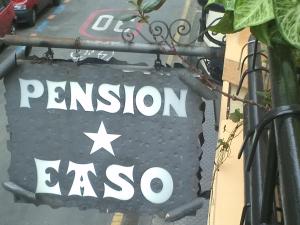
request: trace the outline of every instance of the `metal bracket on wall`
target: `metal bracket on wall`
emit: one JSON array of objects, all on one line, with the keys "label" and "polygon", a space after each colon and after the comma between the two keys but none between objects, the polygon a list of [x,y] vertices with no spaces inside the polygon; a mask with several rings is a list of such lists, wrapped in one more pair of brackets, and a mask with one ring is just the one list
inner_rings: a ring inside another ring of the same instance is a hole
[{"label": "metal bracket on wall", "polygon": [[[258,51],[258,40],[255,39],[248,42],[244,45],[241,51],[240,56],[239,64],[238,69],[240,69],[240,79],[236,93],[236,95],[239,95],[242,85],[246,76],[250,74],[250,73],[263,71],[269,73],[269,72],[268,68],[261,66],[257,68],[256,67],[256,62],[257,56],[262,56],[268,59],[268,57],[265,53],[264,55],[264,51]],[[252,43],[254,43],[254,52],[246,55],[242,61],[242,57],[245,47]],[[251,68],[244,71],[244,65],[247,59],[251,58],[249,57],[253,57],[252,62],[252,66]]]},{"label": "metal bracket on wall", "polygon": [[242,87],[242,85],[246,76],[250,74],[250,73],[262,71],[269,73],[269,72],[268,68],[263,67],[259,67],[259,68],[248,69],[242,73],[244,74],[241,75],[241,79],[240,79],[236,93],[236,95],[239,95],[240,91]]},{"label": "metal bracket on wall", "polygon": [[251,131],[247,134],[247,136],[242,146],[239,156],[241,156],[241,155],[244,150],[245,144],[250,138],[252,135],[252,143],[249,156],[247,160],[246,167],[247,171],[250,171],[251,167],[256,151],[256,147],[258,143],[259,138],[266,126],[273,122],[276,118],[283,117],[287,115],[300,115],[300,105],[287,105],[285,106],[281,106],[273,109],[267,113],[263,119],[256,127],[254,131],[255,132]]}]

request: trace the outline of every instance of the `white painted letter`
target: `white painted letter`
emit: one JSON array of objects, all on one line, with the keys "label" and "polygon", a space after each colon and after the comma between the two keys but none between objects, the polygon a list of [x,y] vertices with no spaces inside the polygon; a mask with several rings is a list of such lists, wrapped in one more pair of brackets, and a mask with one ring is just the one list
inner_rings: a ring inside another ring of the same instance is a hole
[{"label": "white painted letter", "polygon": [[76,82],[70,82],[71,94],[71,99],[70,110],[77,110],[77,101],[79,102],[85,111],[94,111],[92,101],[92,96],[93,84],[91,83],[87,83],[86,86],[86,92],[83,91],[80,85]]},{"label": "white painted letter", "polygon": [[59,100],[59,93],[57,90],[58,87],[64,91],[65,91],[66,81],[62,82],[55,82],[49,81],[47,80],[48,96],[48,100],[47,109],[61,109],[65,110],[67,109],[65,100],[58,102]]},{"label": "white painted letter", "polygon": [[[173,192],[173,180],[169,172],[164,169],[158,167],[155,167],[148,169],[143,175],[141,179],[141,189],[142,193],[147,200],[155,204],[161,204],[167,201],[171,196]],[[163,187],[161,191],[157,193],[152,190],[151,185],[151,181],[154,179],[160,179],[163,185]]]},{"label": "white painted letter", "polygon": [[60,160],[52,161],[47,161],[41,160],[34,158],[35,162],[37,171],[37,182],[36,193],[45,193],[50,194],[61,195],[61,191],[60,189],[59,182],[58,182],[53,186],[52,187],[47,185],[47,183],[51,183],[51,180],[50,171],[46,172],[48,171],[46,170],[50,168],[58,172],[60,163]]},{"label": "white painted letter", "polygon": [[[124,32],[129,32],[130,30],[130,28],[128,28],[125,30],[121,27],[124,25],[123,21],[121,21],[119,20],[116,25],[114,29],[114,31],[119,33]],[[131,20],[133,23],[135,19],[132,19],[134,20]]]},{"label": "white painted letter", "polygon": [[133,86],[128,86],[124,85],[125,91],[125,104],[123,113],[126,114],[124,113],[129,113],[134,114],[134,108],[133,103],[134,91],[135,87]]},{"label": "white painted letter", "polygon": [[[94,24],[93,23],[92,29],[98,31],[105,31],[110,25],[114,18],[112,15],[101,15],[101,17],[100,15]],[[105,22],[102,26],[98,26],[101,25],[102,21],[102,20],[106,21]]]},{"label": "white painted letter", "polygon": [[[97,199],[97,195],[96,195],[92,186],[89,179],[88,174],[90,172],[97,176],[95,170],[94,165],[93,163],[87,164],[77,164],[70,161],[67,174],[68,174],[72,171],[75,171],[75,174],[72,186],[70,191],[68,195],[71,196],[71,195],[96,197]],[[81,189],[83,189],[82,193]]]},{"label": "white painted letter", "polygon": [[112,182],[118,186],[119,186],[121,190],[119,191],[116,190],[110,187],[106,184],[104,182],[104,194],[103,198],[107,198],[109,197],[114,198],[125,201],[125,200],[129,200],[133,197],[134,193],[134,189],[132,185],[122,178],[121,179],[120,174],[122,174],[126,176],[133,182],[134,182],[133,177],[133,170],[134,166],[128,167],[121,166],[117,165],[112,165],[107,168],[106,173],[107,178]]},{"label": "white painted letter", "polygon": [[[151,86],[145,86],[139,90],[136,96],[136,104],[138,109],[143,115],[148,116],[152,116],[156,114],[160,109],[161,105],[161,96],[158,90],[155,88]],[[147,106],[144,101],[145,97],[148,96],[148,95],[152,97],[152,101],[153,101],[151,106]]]},{"label": "white painted letter", "polygon": [[120,101],[109,92],[111,92],[120,97],[120,85],[103,84],[99,86],[98,91],[99,95],[105,100],[108,102],[109,102],[109,104],[105,104],[98,100],[97,101],[97,111],[103,111],[111,113],[115,113],[119,111],[120,109]]},{"label": "white painted letter", "polygon": [[[21,91],[21,96],[20,105],[21,109],[22,107],[26,108],[30,108],[29,98],[38,98],[42,96],[44,91],[44,88],[43,83],[37,80],[29,80],[19,79]],[[32,90],[28,90],[31,86]]]},{"label": "white painted letter", "polygon": [[186,110],[186,102],[187,90],[180,90],[180,98],[178,98],[173,89],[169,88],[164,88],[164,94],[165,98],[163,115],[166,116],[170,116],[170,111],[171,105],[179,117],[187,117]]}]

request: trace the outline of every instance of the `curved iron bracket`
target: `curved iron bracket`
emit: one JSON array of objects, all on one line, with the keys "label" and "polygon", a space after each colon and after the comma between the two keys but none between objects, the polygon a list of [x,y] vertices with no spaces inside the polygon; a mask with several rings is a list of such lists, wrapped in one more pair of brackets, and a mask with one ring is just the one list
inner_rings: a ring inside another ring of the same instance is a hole
[{"label": "curved iron bracket", "polygon": [[[265,127],[271,122],[275,119],[278,118],[288,115],[300,115],[300,105],[288,105],[284,106],[281,106],[274,109],[267,113],[263,120],[258,124],[253,135],[253,139],[252,144],[250,148],[250,152],[249,157],[246,164],[246,170],[249,172],[251,168],[256,150],[257,145],[260,137]],[[243,143],[243,147],[245,146]],[[242,149],[241,152],[243,151]]]},{"label": "curved iron bracket", "polygon": [[239,82],[238,89],[237,87],[236,95],[239,95],[241,88],[245,78],[248,74],[253,72],[264,71],[268,73],[269,73],[269,70],[268,69],[264,67],[259,67],[261,68],[248,69],[245,71],[244,72],[241,76],[241,78]]},{"label": "curved iron bracket", "polygon": [[257,127],[256,128],[251,130],[247,132],[245,138],[244,136],[244,140],[241,148],[238,154],[238,159],[241,159],[241,157],[246,147],[246,145],[251,137],[252,137],[255,132],[255,130]]},{"label": "curved iron bracket", "polygon": [[176,38],[176,36],[184,37],[190,35],[192,31],[192,25],[188,20],[184,19],[175,19],[172,23],[168,24],[165,22],[160,20],[156,20],[150,23],[148,28],[148,32],[151,36],[151,38],[141,32],[140,30],[133,27],[125,27],[122,32],[121,36],[124,42],[130,43],[134,43],[134,40],[138,34],[145,41],[150,44],[164,44],[169,42],[176,45],[181,46],[192,47],[198,41],[201,36],[205,35],[209,41],[221,47],[225,47],[225,35],[223,36],[222,41],[216,39],[212,36],[218,35],[214,33],[209,34],[209,28],[222,18],[215,18],[208,26],[201,27],[199,35],[193,40],[185,43],[180,42],[180,38]]},{"label": "curved iron bracket", "polygon": [[[244,65],[247,59],[252,56],[257,55],[255,56],[259,55],[265,57],[267,60],[268,58],[268,57],[265,53],[264,55],[264,51],[258,51],[258,52],[247,54],[249,55],[245,56],[242,63],[240,62],[241,63],[241,67],[240,74],[242,74],[244,69]],[[238,68],[240,68],[240,63],[239,66]]]}]

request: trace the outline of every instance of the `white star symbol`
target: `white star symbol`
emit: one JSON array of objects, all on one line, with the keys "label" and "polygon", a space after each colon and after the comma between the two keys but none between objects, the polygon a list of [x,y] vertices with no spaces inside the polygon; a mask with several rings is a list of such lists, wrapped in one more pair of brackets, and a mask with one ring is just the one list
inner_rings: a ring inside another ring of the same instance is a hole
[{"label": "white star symbol", "polygon": [[113,141],[121,136],[122,135],[113,134],[109,134],[107,133],[103,122],[101,122],[101,124],[97,133],[88,133],[84,132],[84,134],[94,141],[93,147],[92,148],[90,154],[92,154],[97,151],[103,148],[110,153],[115,156],[111,143]]}]

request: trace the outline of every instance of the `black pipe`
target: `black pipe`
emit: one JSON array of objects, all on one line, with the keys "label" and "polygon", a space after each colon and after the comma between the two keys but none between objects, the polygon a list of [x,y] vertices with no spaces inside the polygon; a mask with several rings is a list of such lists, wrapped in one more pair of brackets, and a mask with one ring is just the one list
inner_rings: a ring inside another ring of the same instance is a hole
[{"label": "black pipe", "polygon": [[[264,171],[266,156],[266,151],[263,151],[267,148],[266,139],[266,133],[264,132],[262,137],[259,141],[257,148],[258,150],[255,156],[251,171],[249,172],[250,182],[250,189],[251,197],[250,201],[251,207],[251,225],[260,225],[260,212],[262,204],[263,192],[263,187]],[[249,100],[259,103],[262,103],[262,98],[256,94],[259,91],[263,91],[263,82],[261,74],[261,71],[252,70],[249,74],[248,79]],[[257,41],[251,42],[254,37],[250,37],[250,42],[248,46],[248,54],[254,54],[248,58],[248,65],[249,71],[254,68],[261,68],[261,58],[256,56],[255,52],[260,51],[260,47]],[[253,130],[261,120],[264,113],[263,109],[260,108],[255,105],[249,105],[249,130]]]},{"label": "black pipe", "polygon": [[264,185],[264,190],[261,213],[261,223],[270,223],[272,218],[273,207],[274,199],[274,193],[276,184],[277,166],[276,147],[274,126],[272,126],[271,129],[269,137],[268,148],[267,164],[266,169],[266,173]]},{"label": "black pipe", "polygon": [[284,116],[291,115],[299,115],[300,113],[300,105],[289,105],[285,106],[281,106],[271,110],[266,115],[259,124],[255,130],[254,134],[252,138],[252,144],[250,150],[250,155],[249,155],[246,167],[248,171],[250,171],[252,163],[253,163],[257,148],[256,147],[258,143],[260,137],[263,132],[267,126],[277,118],[286,117]]},{"label": "black pipe", "polygon": [[[250,178],[249,173],[247,173],[244,169],[244,185],[245,205],[242,212],[240,224],[243,225],[251,225],[251,207],[250,203],[251,199],[250,184]],[[249,105],[246,105],[245,103],[243,112],[244,126],[244,134],[248,134],[249,132],[249,109]],[[243,148],[244,156],[244,163],[247,158],[248,158],[249,152],[249,145],[245,144],[245,147]],[[249,98],[247,97],[246,97],[247,99]]]},{"label": "black pipe", "polygon": [[[236,95],[239,95],[240,91],[242,87],[243,82],[246,76],[251,73],[255,72],[266,71],[264,72],[268,72],[270,71],[266,68],[262,67],[258,68],[254,68],[249,70],[244,71],[242,75],[241,76],[238,86],[236,93]],[[254,55],[253,53],[252,55]]]},{"label": "black pipe", "polygon": [[[296,115],[287,115],[287,116],[279,118],[275,120],[275,133],[277,149],[278,167],[280,189],[285,225],[293,225],[300,224],[300,145],[300,118]],[[300,88],[297,82],[296,69],[292,59],[291,50],[287,46],[273,43],[272,47],[269,48],[269,54],[271,74],[271,80],[272,106],[274,108],[286,105],[300,104]]]}]

